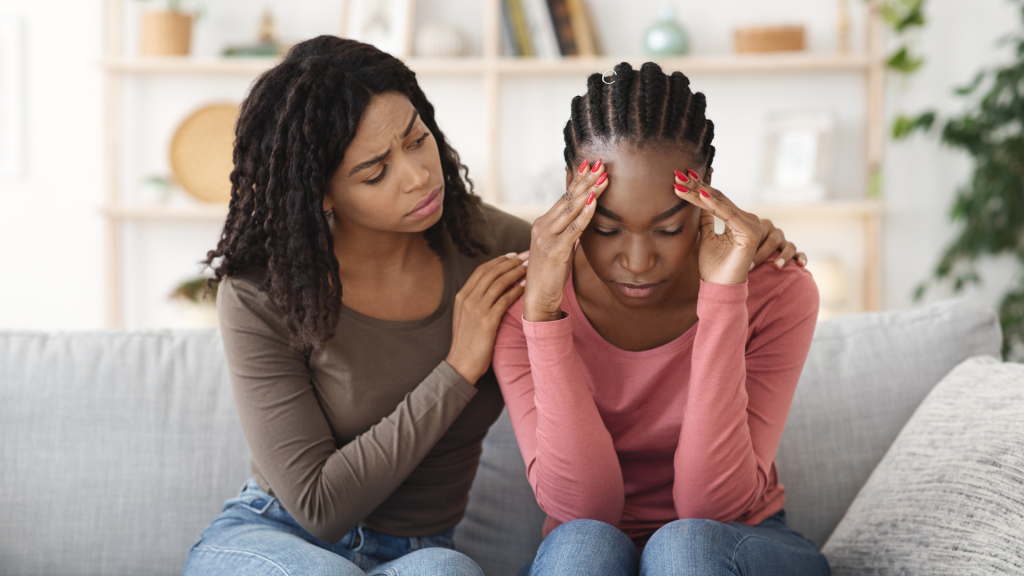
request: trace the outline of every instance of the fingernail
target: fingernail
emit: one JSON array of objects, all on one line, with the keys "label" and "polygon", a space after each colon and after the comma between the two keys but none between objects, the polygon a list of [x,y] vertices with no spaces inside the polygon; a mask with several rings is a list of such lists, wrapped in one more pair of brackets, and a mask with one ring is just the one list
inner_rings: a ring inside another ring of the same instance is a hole
[{"label": "fingernail", "polygon": [[595,192],[591,191],[588,196],[588,197],[586,201],[586,206],[592,205],[591,204],[594,198],[594,193]]},{"label": "fingernail", "polygon": [[780,269],[784,267],[785,265],[785,260],[781,258],[780,258],[775,261],[776,266]]},{"label": "fingernail", "polygon": [[517,256],[517,254],[513,252],[511,252],[505,255],[508,258],[513,258]]},{"label": "fingernail", "polygon": [[526,281],[524,280],[522,281],[521,281],[519,285],[523,287],[525,287]]},{"label": "fingernail", "polygon": [[687,176],[681,172],[679,171],[674,171],[675,176],[684,182],[688,182],[689,180]]},{"label": "fingernail", "polygon": [[527,260],[529,257],[529,252],[525,252],[523,253],[518,255],[518,258],[522,260]]},{"label": "fingernail", "polygon": [[688,189],[685,187],[679,184],[675,183],[673,183],[674,188],[678,191],[680,192],[687,193]]},{"label": "fingernail", "polygon": [[605,182],[607,181],[608,177],[607,171],[606,173],[605,171],[599,178],[595,184],[595,186],[600,186]]},{"label": "fingernail", "polygon": [[699,181],[700,179],[699,175],[693,170],[692,169],[688,169],[687,171],[692,178]]},{"label": "fingernail", "polygon": [[700,189],[700,192],[704,197],[709,198],[711,197],[709,193],[702,189]]},{"label": "fingernail", "polygon": [[753,262],[751,262],[749,267],[748,270],[748,271],[753,270],[755,266]]},{"label": "fingernail", "polygon": [[798,259],[798,263],[802,266],[806,266],[807,261],[803,258]]},{"label": "fingernail", "polygon": [[600,158],[594,165],[591,169],[591,173],[596,173],[600,168],[603,162]]},{"label": "fingernail", "polygon": [[524,260],[522,264],[524,267],[528,266],[528,264],[529,260]]},{"label": "fingernail", "polygon": [[578,170],[578,174],[583,174],[588,164],[589,160],[590,159],[585,159],[581,164]]}]

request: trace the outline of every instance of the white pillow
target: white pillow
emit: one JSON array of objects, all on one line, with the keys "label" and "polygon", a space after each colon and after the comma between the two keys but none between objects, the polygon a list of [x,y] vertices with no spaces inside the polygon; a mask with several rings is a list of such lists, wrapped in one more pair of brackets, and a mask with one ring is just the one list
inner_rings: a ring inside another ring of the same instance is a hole
[{"label": "white pillow", "polygon": [[962,362],[937,385],[912,416],[856,498],[823,549],[835,576],[875,574],[913,576],[1024,574],[1024,364],[1002,363],[991,357],[975,357]]}]

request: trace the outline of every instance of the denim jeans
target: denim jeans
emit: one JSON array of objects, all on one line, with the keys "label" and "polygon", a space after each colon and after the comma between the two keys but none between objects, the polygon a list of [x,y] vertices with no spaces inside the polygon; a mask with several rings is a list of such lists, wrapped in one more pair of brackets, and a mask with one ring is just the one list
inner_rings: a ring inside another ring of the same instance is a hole
[{"label": "denim jeans", "polygon": [[678,520],[661,527],[650,539],[641,554],[630,538],[612,525],[593,520],[577,520],[565,523],[554,529],[542,543],[534,561],[522,569],[520,576],[623,575],[657,576],[718,575],[771,576],[779,575],[828,576],[830,571],[827,561],[815,544],[786,525],[783,510],[754,526],[733,522],[728,524],[707,520],[692,519]]},{"label": "denim jeans", "polygon": [[183,572],[183,576],[213,576],[243,574],[247,576],[432,576],[443,573],[458,576],[483,576],[481,569],[469,558],[453,549],[452,538],[453,530],[438,535],[419,537],[398,537],[359,527],[354,528],[339,541],[332,544],[317,539],[300,526],[275,498],[262,491],[254,480],[249,480],[237,496],[224,504],[222,513],[207,526],[198,542],[192,547]]}]

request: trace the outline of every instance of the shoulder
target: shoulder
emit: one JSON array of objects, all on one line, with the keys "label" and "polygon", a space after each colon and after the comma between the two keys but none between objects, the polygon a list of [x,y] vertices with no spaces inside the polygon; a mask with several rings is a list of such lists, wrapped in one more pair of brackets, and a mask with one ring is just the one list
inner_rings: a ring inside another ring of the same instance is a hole
[{"label": "shoulder", "polygon": [[[819,299],[817,287],[811,273],[805,268],[791,261],[780,271],[769,261],[754,269],[748,276],[748,294],[747,303],[752,325],[782,316],[795,319],[816,318],[819,306]],[[760,322],[753,322],[756,318]]]},{"label": "shoulder", "polygon": [[259,289],[268,272],[264,267],[251,266],[238,273],[224,278],[219,285],[216,301],[222,332],[237,329],[253,330],[258,326],[264,330],[287,333],[283,318],[278,309],[267,294]]},{"label": "shoulder", "polygon": [[482,203],[474,208],[474,230],[479,240],[489,248],[492,257],[511,252],[522,252],[529,249],[530,242],[531,224],[519,218],[488,204]]}]

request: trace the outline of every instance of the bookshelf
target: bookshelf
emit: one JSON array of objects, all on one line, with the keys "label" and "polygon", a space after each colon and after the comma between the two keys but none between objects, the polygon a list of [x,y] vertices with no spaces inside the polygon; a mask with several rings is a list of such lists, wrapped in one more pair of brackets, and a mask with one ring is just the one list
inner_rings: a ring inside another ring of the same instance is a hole
[{"label": "bookshelf", "polygon": [[[111,327],[123,326],[125,272],[123,247],[124,227],[127,223],[221,222],[227,213],[226,204],[135,205],[124,195],[124,183],[120,182],[125,143],[122,97],[126,79],[150,75],[255,77],[277,63],[273,58],[136,57],[125,55],[122,30],[124,13],[123,0],[104,0],[104,57],[100,64],[104,72],[104,114],[105,202],[101,209],[106,221],[106,324]],[[545,211],[547,206],[504,203],[498,193],[501,85],[523,77],[583,75],[610,68],[624,60],[637,67],[648,59],[641,57],[618,57],[514,58],[500,55],[500,0],[488,0],[483,4],[483,56],[444,59],[410,58],[405,61],[421,77],[475,78],[482,81],[485,155],[484,177],[476,189],[485,200],[529,221]],[[864,100],[865,182],[873,182],[881,164],[884,135],[882,110],[884,71],[882,51],[883,31],[879,0],[869,0],[866,52],[828,54],[803,52],[756,55],[689,56],[654,60],[667,70],[717,74],[844,73],[864,76]],[[861,301],[856,308],[873,311],[881,306],[881,218],[885,212],[882,200],[834,200],[800,205],[744,204],[744,209],[763,217],[816,220],[853,220],[860,226],[864,260]]]}]

